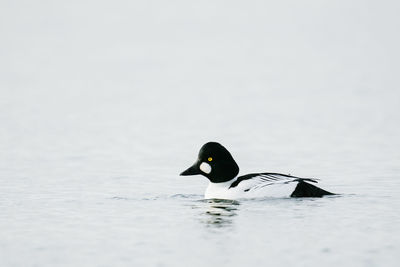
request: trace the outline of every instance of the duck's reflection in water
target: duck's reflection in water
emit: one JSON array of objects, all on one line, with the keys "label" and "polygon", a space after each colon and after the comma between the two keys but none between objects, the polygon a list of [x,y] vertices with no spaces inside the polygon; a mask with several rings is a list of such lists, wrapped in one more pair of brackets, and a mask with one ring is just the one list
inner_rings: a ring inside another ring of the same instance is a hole
[{"label": "duck's reflection in water", "polygon": [[231,200],[213,199],[207,199],[200,202],[203,205],[199,205],[204,211],[201,215],[201,222],[207,226],[220,228],[223,227],[232,226],[233,222],[234,222],[234,218],[237,214],[238,209],[240,205],[238,201]]}]

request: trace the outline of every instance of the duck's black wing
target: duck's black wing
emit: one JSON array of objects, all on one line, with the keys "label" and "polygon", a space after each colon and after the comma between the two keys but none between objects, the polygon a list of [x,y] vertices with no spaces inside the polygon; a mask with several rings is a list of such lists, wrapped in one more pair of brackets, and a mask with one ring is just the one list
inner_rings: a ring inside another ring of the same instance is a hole
[{"label": "duck's black wing", "polygon": [[242,183],[250,185],[249,189],[245,190],[246,191],[260,188],[272,185],[281,184],[287,184],[296,182],[297,184],[294,190],[290,195],[292,197],[321,197],[325,195],[332,195],[334,194],[317,187],[308,182],[317,183],[317,179],[311,178],[302,178],[294,176],[284,174],[274,173],[253,173],[238,177],[231,185],[230,188],[233,188],[238,186]]},{"label": "duck's black wing", "polygon": [[294,192],[291,195],[291,197],[322,197],[325,195],[335,195],[335,194],[322,189],[312,184],[306,182],[302,180],[300,180],[296,187]]}]

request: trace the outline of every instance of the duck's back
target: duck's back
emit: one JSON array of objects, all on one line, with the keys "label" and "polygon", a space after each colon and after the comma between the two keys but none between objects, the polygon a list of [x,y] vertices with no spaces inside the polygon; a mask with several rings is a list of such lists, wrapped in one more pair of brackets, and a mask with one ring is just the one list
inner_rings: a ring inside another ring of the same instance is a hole
[{"label": "duck's back", "polygon": [[205,198],[215,198],[232,199],[249,198],[272,197],[278,198],[289,197],[321,197],[325,195],[333,194],[308,183],[311,182],[316,183],[316,179],[306,178],[301,178],[289,175],[274,173],[255,173],[238,177],[231,181],[223,183],[210,183],[205,194]]}]

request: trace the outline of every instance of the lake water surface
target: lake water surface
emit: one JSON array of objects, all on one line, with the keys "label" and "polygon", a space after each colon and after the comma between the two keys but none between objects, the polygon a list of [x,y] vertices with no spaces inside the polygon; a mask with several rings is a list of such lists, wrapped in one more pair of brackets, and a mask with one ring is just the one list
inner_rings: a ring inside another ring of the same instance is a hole
[{"label": "lake water surface", "polygon": [[[209,1],[193,6],[182,0],[167,4],[162,1],[137,2],[73,1],[65,6],[44,1],[27,2],[20,5],[5,1],[1,7],[2,34],[0,96],[0,266],[355,266],[400,266],[400,83],[398,79],[400,57],[398,31],[399,21],[394,2],[355,1],[351,4],[345,1],[309,1],[308,6],[301,6],[295,1],[278,3]],[[252,172],[282,172],[297,176],[320,178],[320,187],[341,195],[316,199],[266,199],[230,201],[202,199],[208,181],[200,176],[181,177],[177,175],[195,161],[199,148],[208,141],[218,141],[230,150],[244,174]]]}]

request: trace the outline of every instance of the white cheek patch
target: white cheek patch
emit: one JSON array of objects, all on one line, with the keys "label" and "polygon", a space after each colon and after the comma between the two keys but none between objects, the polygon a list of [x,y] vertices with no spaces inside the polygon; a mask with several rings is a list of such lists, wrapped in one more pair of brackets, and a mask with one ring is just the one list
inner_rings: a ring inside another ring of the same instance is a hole
[{"label": "white cheek patch", "polygon": [[202,162],[199,167],[201,171],[207,174],[211,173],[212,169],[210,165],[208,163],[204,162]]}]

